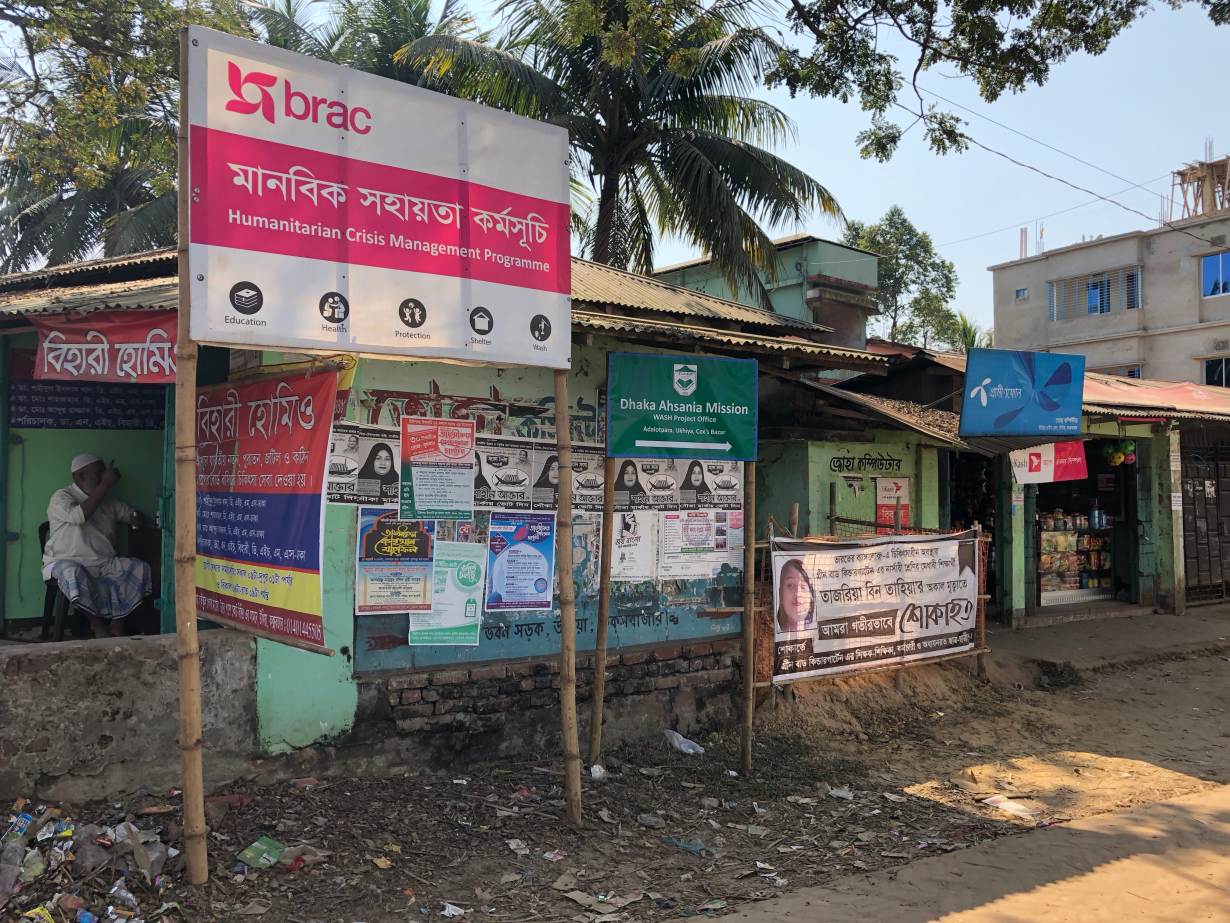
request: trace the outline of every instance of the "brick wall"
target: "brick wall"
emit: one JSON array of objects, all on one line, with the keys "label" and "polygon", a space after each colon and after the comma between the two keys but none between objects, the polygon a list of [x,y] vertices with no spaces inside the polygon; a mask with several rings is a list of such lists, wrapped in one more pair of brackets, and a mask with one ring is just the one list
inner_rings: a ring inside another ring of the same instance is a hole
[{"label": "brick wall", "polygon": [[[390,718],[401,736],[443,731],[481,733],[509,727],[508,714],[543,724],[556,720],[548,712],[558,715],[559,658],[536,658],[528,660],[389,676],[380,680],[387,697]],[[728,711],[730,698],[740,679],[738,638],[608,653],[605,705],[607,727],[616,739],[620,736],[619,715],[643,715],[657,723],[667,720],[672,727],[690,729]],[[583,703],[592,697],[593,654],[577,656],[577,699]]]}]

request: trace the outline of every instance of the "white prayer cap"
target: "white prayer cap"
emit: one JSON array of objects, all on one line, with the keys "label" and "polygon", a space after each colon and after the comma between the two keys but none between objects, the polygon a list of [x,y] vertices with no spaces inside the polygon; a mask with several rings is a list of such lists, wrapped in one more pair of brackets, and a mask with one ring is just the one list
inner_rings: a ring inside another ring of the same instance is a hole
[{"label": "white prayer cap", "polygon": [[86,453],[76,455],[72,460],[70,468],[70,473],[75,473],[93,464],[102,461],[97,455]]}]

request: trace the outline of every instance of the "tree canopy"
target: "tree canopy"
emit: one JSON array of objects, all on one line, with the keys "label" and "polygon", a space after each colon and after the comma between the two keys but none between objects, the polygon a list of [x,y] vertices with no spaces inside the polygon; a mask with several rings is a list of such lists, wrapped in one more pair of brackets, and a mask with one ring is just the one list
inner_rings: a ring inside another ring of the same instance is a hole
[{"label": "tree canopy", "polygon": [[878,254],[878,290],[875,296],[880,312],[881,333],[889,340],[925,346],[953,345],[957,338],[957,317],[948,306],[955,294],[957,278],[953,264],[938,254],[929,235],[915,227],[899,206],[892,206],[880,220],[872,224],[852,220],[847,226],[844,243]]},{"label": "tree canopy", "polygon": [[[906,0],[785,0],[787,21],[805,47],[785,53],[770,78],[793,91],[857,102],[871,115],[871,126],[859,136],[862,155],[883,160],[891,157],[907,127],[920,123],[930,147],[938,153],[966,147],[960,119],[925,100],[918,85],[920,75],[937,68],[974,80],[983,99],[991,103],[1005,93],[1045,84],[1053,67],[1077,53],[1101,55],[1118,35],[1152,9],[1149,0]],[[1218,26],[1230,22],[1230,0],[1195,0]],[[905,129],[893,115],[899,112],[910,120]]]}]

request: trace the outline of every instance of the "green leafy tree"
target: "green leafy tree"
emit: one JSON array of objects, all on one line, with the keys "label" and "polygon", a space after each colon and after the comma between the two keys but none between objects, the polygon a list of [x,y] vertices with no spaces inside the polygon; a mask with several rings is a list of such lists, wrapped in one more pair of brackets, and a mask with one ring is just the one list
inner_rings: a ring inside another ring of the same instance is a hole
[{"label": "green leafy tree", "polygon": [[988,348],[992,346],[992,331],[982,329],[977,322],[964,313],[959,311],[956,315],[956,321],[951,345],[961,353],[966,353],[975,348]]},{"label": "green leafy tree", "polygon": [[953,264],[938,254],[929,235],[912,224],[899,206],[893,206],[874,225],[853,221],[848,224],[844,240],[849,244],[878,254],[878,290],[875,297],[881,313],[882,334],[890,340],[920,345],[924,347],[954,343],[957,331],[957,317],[948,306],[955,294],[957,278]]},{"label": "green leafy tree", "polygon": [[[784,54],[771,77],[793,91],[848,101],[856,98],[871,115],[871,127],[859,136],[862,155],[883,160],[891,156],[906,129],[919,122],[930,146],[938,153],[964,148],[968,143],[961,131],[962,120],[925,101],[918,82],[921,75],[936,68],[974,80],[982,99],[992,103],[1002,95],[1046,83],[1052,68],[1075,54],[1101,55],[1116,37],[1153,8],[1146,0],[899,0],[786,0],[786,17],[793,31],[803,39],[805,48]],[[1198,0],[1215,24],[1230,22],[1230,1]],[[906,128],[889,117],[899,109],[912,119]],[[1167,5],[1178,6],[1184,0],[1173,0]]]},{"label": "green leafy tree", "polygon": [[53,263],[167,245],[175,242],[175,183],[178,82],[178,28],[187,20],[243,33],[247,21],[237,1],[169,3],[159,0],[70,0],[59,2],[0,5],[0,18],[17,31],[24,53],[5,62],[0,117],[0,271],[17,271],[42,260]]},{"label": "green leafy tree", "polygon": [[754,96],[766,70],[778,59],[782,48],[754,22],[746,3],[724,0],[701,6],[688,0],[508,0],[497,10],[506,30],[496,46],[455,36],[431,37],[400,59],[431,67],[432,87],[565,127],[570,132],[573,175],[594,190],[581,239],[593,260],[643,272],[653,269],[655,233],[676,235],[708,253],[736,290],[750,291],[767,300],[760,273],[773,277],[775,251],[763,226],[801,221],[816,211],[839,218],[837,202],[821,184],[768,150],[793,136],[793,126],[783,112]]}]

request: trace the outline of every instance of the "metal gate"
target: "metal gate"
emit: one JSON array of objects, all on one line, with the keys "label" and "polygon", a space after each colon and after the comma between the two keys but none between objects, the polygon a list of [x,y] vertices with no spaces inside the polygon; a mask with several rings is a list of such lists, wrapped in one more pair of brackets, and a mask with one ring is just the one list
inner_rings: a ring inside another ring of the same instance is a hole
[{"label": "metal gate", "polygon": [[1185,564],[1185,584],[1189,601],[1220,599],[1228,597],[1230,574],[1230,435],[1223,430],[1201,429],[1181,434],[1181,472],[1183,503],[1183,549]]}]

